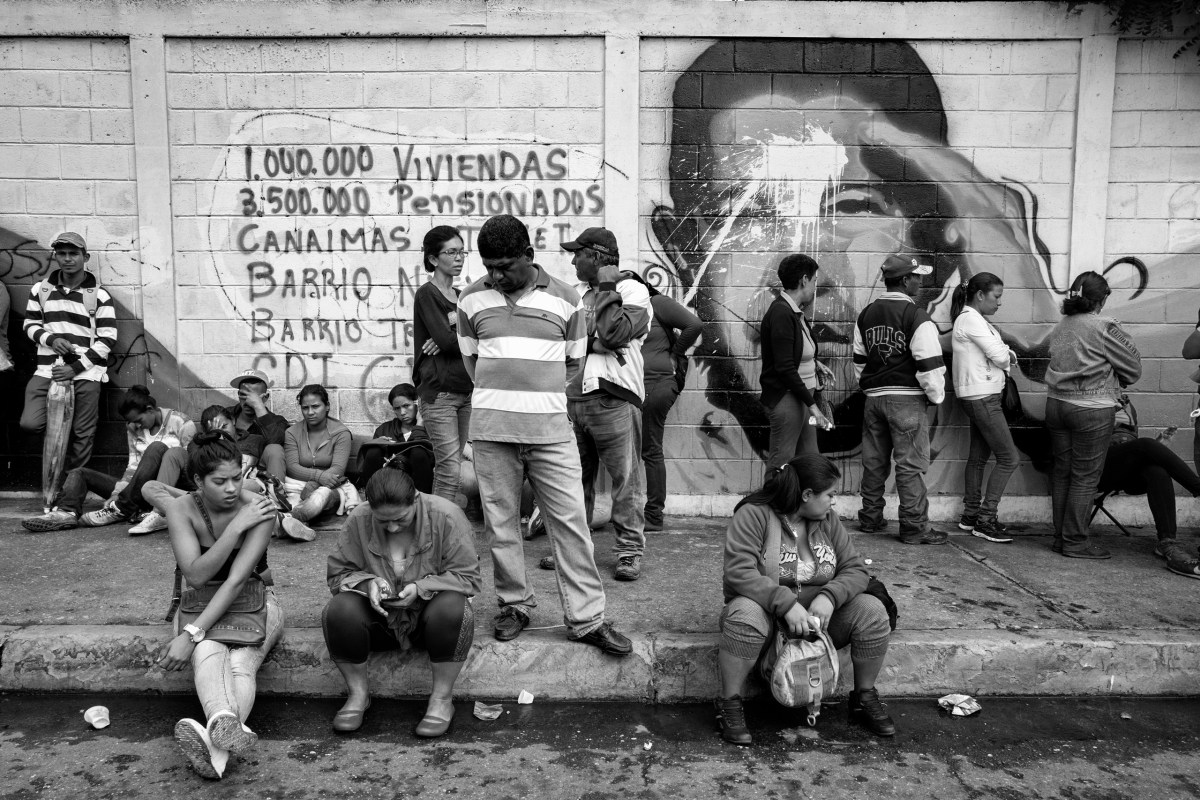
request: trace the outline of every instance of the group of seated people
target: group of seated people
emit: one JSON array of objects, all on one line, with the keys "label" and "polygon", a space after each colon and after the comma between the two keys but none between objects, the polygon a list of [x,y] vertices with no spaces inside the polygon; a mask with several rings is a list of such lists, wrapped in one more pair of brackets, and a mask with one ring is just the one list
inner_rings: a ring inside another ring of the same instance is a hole
[{"label": "group of seated people", "polygon": [[[402,461],[421,491],[429,492],[434,468],[427,435],[417,421],[416,389],[406,382],[393,387],[387,399],[395,417],[376,428],[374,437],[359,448],[355,476],[349,472],[353,438],[349,428],[331,416],[328,391],[319,384],[304,385],[297,397],[302,421],[293,424],[268,409],[269,387],[265,373],[249,369],[230,381],[239,396],[235,406],[212,405],[202,410],[198,426],[179,411],[159,406],[147,388],[137,384],[128,390],[117,407],[127,426],[128,460],[123,475],[117,478],[86,466],[68,471],[54,507],[48,512],[22,521],[27,530],[38,532],[133,522],[130,534],[137,537],[167,529],[164,501],[196,489],[187,466],[197,432],[223,431],[233,439],[240,453],[243,473],[251,489],[264,493],[281,513],[276,535],[299,541],[313,541],[315,533],[308,523],[330,513],[348,513],[360,500],[358,492],[389,456]],[[83,506],[89,490],[106,500],[100,509],[84,513]]]}]

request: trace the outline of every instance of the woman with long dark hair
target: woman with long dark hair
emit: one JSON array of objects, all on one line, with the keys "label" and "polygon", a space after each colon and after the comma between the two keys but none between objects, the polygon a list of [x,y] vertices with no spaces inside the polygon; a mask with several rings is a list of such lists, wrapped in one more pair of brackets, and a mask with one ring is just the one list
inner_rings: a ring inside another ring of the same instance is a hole
[{"label": "woman with long dark hair", "polygon": [[[195,589],[217,588],[196,620],[180,628],[167,646],[159,663],[167,670],[181,670],[190,663],[207,724],[185,717],[175,727],[175,740],[197,774],[210,779],[220,778],[229,752],[245,752],[257,744],[257,737],[245,724],[255,702],[257,670],[280,638],[285,620],[274,594],[266,554],[275,524],[274,507],[265,496],[243,490],[241,453],[232,438],[220,430],[198,434],[188,464],[197,491],[166,502],[165,507],[172,550],[184,582]],[[261,644],[240,646],[213,640],[208,634],[232,606],[248,582],[262,581],[266,599],[265,633]]]},{"label": "woman with long dark hair", "polygon": [[453,502],[459,491],[463,450],[468,441],[473,383],[466,371],[457,340],[457,302],[459,291],[452,283],[464,270],[466,252],[464,242],[458,229],[448,226],[436,226],[425,235],[422,245],[422,260],[430,279],[415,292],[413,319],[416,358],[413,369],[413,381],[418,391],[420,415],[433,447],[434,465],[433,494]]},{"label": "woman with long dark hair", "polygon": [[1063,318],[1050,333],[1050,359],[1045,376],[1047,389],[1046,422],[1050,431],[1053,457],[1052,487],[1054,551],[1071,558],[1110,559],[1111,553],[1088,539],[1089,514],[1112,436],[1121,390],[1137,381],[1141,374],[1140,352],[1115,319],[1099,315],[1111,291],[1105,278],[1091,270],[1076,277],[1062,306]]},{"label": "woman with long dark hair", "polygon": [[[1006,534],[1006,527],[997,520],[998,505],[1009,479],[1018,466],[1019,454],[1005,418],[1000,400],[1008,372],[1016,363],[1016,354],[1006,345],[997,330],[986,320],[1000,308],[1004,285],[1000,278],[990,272],[980,272],[958,286],[953,292],[951,314],[954,324],[952,336],[952,370],[955,393],[970,422],[970,446],[965,476],[964,508],[959,523],[960,528],[988,541],[1004,543],[1013,541]],[[987,492],[983,493],[983,478],[988,459],[994,453],[996,464],[987,483]]]},{"label": "woman with long dark hair", "polygon": [[769,473],[763,488],[743,499],[736,507],[726,533],[723,579],[725,606],[721,614],[718,659],[722,692],[716,704],[723,739],[733,744],[748,745],[753,741],[745,720],[741,694],[746,679],[767,650],[781,625],[793,637],[804,637],[811,630],[824,630],[838,649],[850,644],[855,687],[850,697],[850,716],[878,736],[894,736],[895,727],[880,700],[874,684],[884,663],[891,631],[888,615],[880,599],[864,593],[869,579],[864,563],[833,507],[833,494],[842,475],[833,461],[819,454],[802,454]]}]

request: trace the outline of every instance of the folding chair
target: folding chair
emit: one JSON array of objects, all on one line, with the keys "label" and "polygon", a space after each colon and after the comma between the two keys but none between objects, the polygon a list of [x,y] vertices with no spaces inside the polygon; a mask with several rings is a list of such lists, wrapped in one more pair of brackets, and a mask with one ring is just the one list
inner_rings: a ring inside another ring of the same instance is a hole
[{"label": "folding chair", "polygon": [[1094,498],[1092,511],[1089,517],[1089,526],[1093,523],[1097,515],[1101,512],[1127,536],[1132,536],[1131,532],[1106,508],[1104,504],[1107,499],[1119,493],[1116,489],[1110,491],[1098,492]]}]

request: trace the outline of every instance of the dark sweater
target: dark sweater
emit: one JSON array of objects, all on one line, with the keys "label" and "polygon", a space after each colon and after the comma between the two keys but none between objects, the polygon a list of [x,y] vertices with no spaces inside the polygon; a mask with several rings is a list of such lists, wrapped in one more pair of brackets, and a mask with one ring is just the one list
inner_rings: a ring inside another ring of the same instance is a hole
[{"label": "dark sweater", "polygon": [[789,391],[802,403],[808,406],[814,405],[814,398],[803,382],[797,370],[802,357],[804,340],[803,329],[804,323],[801,314],[795,312],[783,296],[779,296],[770,304],[761,324],[761,346],[762,368],[760,379],[762,390],[760,401],[769,408],[773,408]]},{"label": "dark sweater", "polygon": [[[455,304],[451,303],[431,281],[417,288],[414,299],[414,351],[416,355],[413,370],[413,383],[417,387],[419,399],[427,403],[433,401],[439,392],[472,394],[473,383],[467,373],[458,344],[456,328],[448,321],[457,314]],[[424,355],[423,344],[431,339],[436,343],[440,351],[436,356]]]},{"label": "dark sweater", "polygon": [[[644,363],[644,383],[648,387],[662,379],[677,377],[679,360],[686,359],[687,350],[698,340],[703,326],[698,317],[681,304],[664,294],[651,294],[650,300],[653,312],[650,331],[642,347]],[[681,332],[676,336],[670,335],[675,330]]]}]

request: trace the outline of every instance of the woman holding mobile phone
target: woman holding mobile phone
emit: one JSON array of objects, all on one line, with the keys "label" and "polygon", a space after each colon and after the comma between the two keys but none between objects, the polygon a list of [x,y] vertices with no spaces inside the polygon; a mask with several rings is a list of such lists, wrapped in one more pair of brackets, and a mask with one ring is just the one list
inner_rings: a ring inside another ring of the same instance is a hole
[{"label": "woman holding mobile phone", "polygon": [[323,631],[330,656],[346,681],[349,698],[333,719],[333,728],[343,733],[358,730],[369,707],[368,658],[372,651],[424,647],[430,656],[433,684],[425,715],[415,728],[417,737],[434,738],[446,733],[454,716],[453,688],[473,641],[474,623],[470,599],[480,590],[480,575],[471,527],[462,510],[446,499],[416,491],[411,477],[401,469],[385,466],[372,476],[365,489],[367,502],[353,510],[340,534],[335,551],[327,559],[327,581],[333,596],[323,612]]}]

